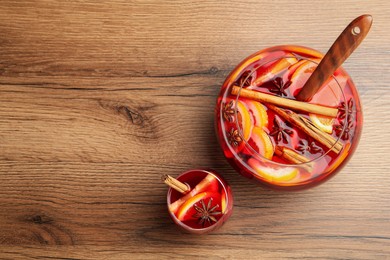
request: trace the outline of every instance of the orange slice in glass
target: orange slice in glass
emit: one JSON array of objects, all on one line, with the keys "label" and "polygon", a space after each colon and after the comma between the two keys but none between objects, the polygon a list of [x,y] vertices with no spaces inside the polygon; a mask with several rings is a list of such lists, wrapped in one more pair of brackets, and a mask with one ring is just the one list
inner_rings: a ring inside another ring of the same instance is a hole
[{"label": "orange slice in glass", "polygon": [[196,212],[194,208],[194,205],[202,200],[203,200],[206,205],[207,205],[211,198],[212,202],[212,206],[219,205],[220,208],[221,203],[220,194],[215,192],[202,192],[192,197],[185,202],[179,209],[177,213],[177,218],[181,221],[183,221],[191,219],[192,217]]},{"label": "orange slice in glass", "polygon": [[211,174],[209,174],[201,181],[188,193],[174,202],[169,205],[169,209],[172,213],[176,214],[176,213],[180,206],[184,204],[185,202],[199,193],[201,193],[205,191],[209,191],[213,192],[218,190],[219,186],[218,180]]},{"label": "orange slice in glass", "polygon": [[221,199],[221,212],[224,213],[225,213],[227,205],[226,199],[227,201],[226,194],[226,193],[224,189],[222,190]]},{"label": "orange slice in glass", "polygon": [[327,117],[314,114],[309,114],[309,116],[312,122],[316,127],[324,132],[331,134],[333,130],[333,128],[334,118]]},{"label": "orange slice in glass", "polygon": [[259,102],[247,99],[243,99],[249,111],[252,116],[253,120],[252,122],[254,126],[262,128],[268,126],[268,117],[267,112],[264,105]]},{"label": "orange slice in glass", "polygon": [[256,79],[253,84],[256,86],[261,86],[264,82],[268,81],[276,76],[276,75],[285,70],[290,66],[298,61],[296,58],[292,57],[290,58],[283,58],[279,60],[278,60],[274,63],[268,68],[258,77]]},{"label": "orange slice in glass", "polygon": [[266,132],[262,129],[258,127],[254,127],[252,131],[252,134],[248,142],[249,145],[258,153],[264,157],[271,160],[274,152],[274,149],[271,140]]},{"label": "orange slice in glass", "polygon": [[288,46],[287,49],[290,52],[294,54],[298,54],[307,56],[308,55],[312,56],[314,58],[322,58],[323,56],[324,55],[315,50],[308,48],[300,46]]},{"label": "orange slice in glass", "polygon": [[249,111],[244,102],[239,100],[237,103],[237,112],[239,113],[238,118],[239,116],[239,121],[241,124],[243,137],[246,141],[250,137],[252,129],[252,120]]},{"label": "orange slice in glass", "polygon": [[296,96],[309,78],[317,66],[317,64],[307,60],[302,61],[304,62],[301,61],[296,64],[298,64],[294,71],[291,75],[290,77],[290,81],[292,82],[289,88],[290,92],[293,96]]},{"label": "orange slice in glass", "polygon": [[308,60],[301,60],[297,62],[289,67],[289,72],[288,70],[289,75],[292,75],[301,65],[307,61]]},{"label": "orange slice in glass", "polygon": [[284,167],[278,168],[278,169],[265,166],[258,161],[258,160],[252,158],[248,160],[248,164],[255,170],[257,175],[262,178],[272,183],[288,182],[289,181],[293,179],[298,175],[299,171],[297,168],[291,167]]}]

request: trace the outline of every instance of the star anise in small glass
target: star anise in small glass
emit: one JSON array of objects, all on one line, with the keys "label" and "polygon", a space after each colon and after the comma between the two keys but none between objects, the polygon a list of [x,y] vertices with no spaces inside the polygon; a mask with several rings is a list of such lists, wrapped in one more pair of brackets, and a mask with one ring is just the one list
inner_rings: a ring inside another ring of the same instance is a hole
[{"label": "star anise in small glass", "polygon": [[233,122],[235,113],[234,110],[233,106],[234,104],[232,99],[231,101],[227,103],[223,103],[223,117],[226,121],[231,122]]},{"label": "star anise in small glass", "polygon": [[296,150],[302,152],[300,153],[305,153],[303,152],[307,151],[313,154],[320,153],[322,154],[323,153],[323,149],[317,145],[314,141],[311,141],[310,144],[307,140],[301,139],[299,142],[299,144],[296,149]]},{"label": "star anise in small glass", "polygon": [[269,135],[272,136],[276,137],[277,144],[283,140],[284,143],[287,143],[287,135],[291,136],[293,133],[293,131],[289,129],[282,127],[280,122],[275,117],[274,120],[273,128]]},{"label": "star anise in small glass", "polygon": [[269,88],[269,91],[272,93],[274,93],[280,96],[287,96],[286,90],[292,83],[289,79],[285,84],[281,77],[278,77],[273,80],[273,86],[272,84]]},{"label": "star anise in small glass", "polygon": [[[337,136],[344,140],[348,140],[350,138],[350,134],[351,130],[352,129],[354,125],[353,122],[353,118],[351,117],[349,117],[347,121],[347,124],[345,125],[345,121],[341,121],[340,124],[336,125],[334,128]],[[344,127],[344,125],[345,126],[345,130]],[[344,132],[343,131],[344,128]]]},{"label": "star anise in small glass", "polygon": [[228,140],[230,144],[234,146],[238,146],[243,140],[239,133],[240,132],[236,129],[232,128],[227,134]]},{"label": "star anise in small glass", "polygon": [[341,103],[338,108],[339,110],[339,117],[340,119],[344,119],[347,116],[351,116],[353,111],[353,101],[351,97],[347,103],[347,107],[345,103],[346,102],[341,102]]},{"label": "star anise in small glass", "polygon": [[194,204],[193,208],[197,211],[196,212],[192,217],[198,219],[198,223],[202,225],[204,227],[206,223],[210,225],[214,222],[218,222],[215,216],[222,214],[222,212],[215,210],[220,206],[217,204],[213,206],[212,205],[212,198],[210,198],[207,204],[207,206],[202,198],[199,203],[201,205]]},{"label": "star anise in small glass", "polygon": [[239,83],[239,86],[246,87],[250,86],[252,82],[252,78],[251,71],[247,70],[249,71],[245,71],[241,76],[238,83]]}]

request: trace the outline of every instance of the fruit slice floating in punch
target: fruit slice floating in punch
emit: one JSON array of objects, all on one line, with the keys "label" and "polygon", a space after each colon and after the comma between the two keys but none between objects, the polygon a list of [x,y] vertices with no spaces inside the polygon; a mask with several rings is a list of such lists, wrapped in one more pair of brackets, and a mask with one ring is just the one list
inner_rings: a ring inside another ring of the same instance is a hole
[{"label": "fruit slice floating in punch", "polygon": [[294,64],[290,66],[288,72],[291,79],[291,76],[301,65],[307,61],[308,60],[301,60],[299,61]]},{"label": "fruit slice floating in punch", "polygon": [[[248,143],[253,149],[255,151],[259,154],[265,158],[269,159],[273,159],[272,158],[274,151],[273,145],[267,133],[262,129],[258,127],[254,127],[252,133],[251,137],[248,142]],[[250,154],[254,152],[248,151],[249,155]]]},{"label": "fruit slice floating in punch", "polygon": [[272,183],[276,183],[287,182],[293,179],[298,175],[299,171],[297,168],[293,167],[284,167],[276,169],[276,168],[267,167],[262,164],[257,160],[252,158],[248,160],[248,164],[255,170],[257,175],[262,178]]},{"label": "fruit slice floating in punch", "polygon": [[259,86],[275,77],[276,75],[285,70],[290,66],[298,61],[298,59],[293,57],[289,57],[291,58],[283,58],[275,62],[268,68],[258,77],[256,79],[253,84],[255,86]]},{"label": "fruit slice floating in punch", "polygon": [[317,64],[313,62],[306,60],[302,61],[299,62],[300,66],[296,67],[294,71],[290,76],[291,86],[290,84],[289,90],[291,94],[291,95],[296,96],[309,78],[317,66]]},{"label": "fruit slice floating in punch", "polygon": [[221,198],[221,212],[224,213],[225,213],[227,206],[227,199],[225,189],[222,189]]},{"label": "fruit slice floating in punch", "polygon": [[174,202],[169,205],[169,210],[175,215],[180,206],[184,204],[185,202],[199,193],[205,192],[206,190],[212,192],[214,192],[218,190],[218,184],[219,186],[218,180],[211,174],[209,174],[201,181],[188,193]]},{"label": "fruit slice floating in punch", "polygon": [[[207,212],[210,213],[220,213],[221,215],[221,196],[219,193],[213,192],[201,192],[186,201],[179,209],[177,213],[177,217],[180,221],[184,221],[193,219],[197,212],[195,205],[199,207],[203,208],[203,204],[205,206],[205,210],[208,209],[214,211],[212,212]],[[209,205],[210,203],[210,207],[208,207]]]},{"label": "fruit slice floating in punch", "polygon": [[[225,156],[229,157],[233,157],[233,153],[238,153],[245,147],[245,143],[249,138],[251,134],[253,126],[254,119],[250,113],[248,108],[245,103],[241,100],[234,100],[232,104],[232,109],[235,109],[237,106],[237,118],[234,112],[234,118],[228,122],[225,121],[225,125],[226,133],[225,137],[227,142],[230,146],[229,153]],[[237,129],[237,120],[239,129]]]},{"label": "fruit slice floating in punch", "polygon": [[250,137],[252,129],[252,121],[251,116],[248,109],[245,104],[245,103],[239,100],[238,99],[237,106],[237,110],[239,122],[241,126],[243,137],[246,141]]},{"label": "fruit slice floating in punch", "polygon": [[314,114],[309,114],[309,116],[313,124],[318,128],[324,132],[331,134],[333,130],[333,127],[334,119],[329,117],[321,116]]},{"label": "fruit slice floating in punch", "polygon": [[257,127],[263,128],[268,126],[268,117],[267,112],[264,105],[259,102],[253,100],[247,99],[242,99],[245,103],[252,117],[252,124]]}]

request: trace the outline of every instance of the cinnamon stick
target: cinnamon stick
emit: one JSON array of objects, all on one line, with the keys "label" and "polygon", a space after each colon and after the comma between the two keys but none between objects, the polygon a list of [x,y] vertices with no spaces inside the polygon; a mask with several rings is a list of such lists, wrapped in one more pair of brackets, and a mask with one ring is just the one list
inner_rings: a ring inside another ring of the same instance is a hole
[{"label": "cinnamon stick", "polygon": [[330,135],[322,131],[313,125],[311,121],[291,111],[286,111],[271,104],[266,105],[280,116],[317,141],[322,144],[336,153],[339,153],[342,149],[343,146],[341,142]]},{"label": "cinnamon stick", "polygon": [[183,194],[186,194],[190,189],[191,188],[187,185],[179,181],[171,176],[166,174],[167,175],[163,175],[162,178],[164,182],[165,183],[172,188],[179,192]]},{"label": "cinnamon stick", "polygon": [[201,191],[203,191],[205,187],[215,179],[215,178],[212,174],[208,174],[204,179],[195,186],[192,190],[187,193],[182,197],[177,200],[171,204],[169,206],[169,210],[172,212],[176,212],[177,209],[190,198],[194,196]]},{"label": "cinnamon stick", "polygon": [[[343,147],[343,145],[341,141],[337,141],[336,143],[336,139],[332,136],[324,132],[319,129],[308,119],[304,117],[300,116],[299,116],[301,120],[305,123],[306,127],[315,132],[322,138],[328,143],[331,145],[329,146],[333,146],[332,148],[336,149],[338,154],[342,149]],[[328,146],[327,146],[328,148],[330,147]]]},{"label": "cinnamon stick", "polygon": [[233,95],[240,95],[240,97],[248,98],[254,100],[280,106],[298,111],[300,111],[322,115],[330,117],[336,117],[338,112],[338,108],[333,108],[320,105],[313,104],[280,97],[247,89],[241,89],[237,86],[233,86],[231,93]]},{"label": "cinnamon stick", "polygon": [[275,149],[275,154],[289,162],[296,164],[300,164],[299,167],[301,167],[310,172],[312,171],[313,167],[312,163],[307,163],[311,161],[310,160],[304,156],[289,148],[282,146],[276,146]]}]

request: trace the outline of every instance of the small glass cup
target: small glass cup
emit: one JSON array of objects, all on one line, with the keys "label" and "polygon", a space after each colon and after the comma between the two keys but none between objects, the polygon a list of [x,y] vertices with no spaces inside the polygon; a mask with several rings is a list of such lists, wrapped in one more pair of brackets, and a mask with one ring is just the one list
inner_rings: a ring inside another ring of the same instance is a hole
[{"label": "small glass cup", "polygon": [[[259,92],[294,100],[297,94],[316,67],[323,55],[312,49],[299,46],[276,46],[258,52],[248,57],[233,70],[224,83],[217,101],[216,112],[216,133],[225,156],[231,165],[242,175],[274,189],[283,190],[297,190],[312,187],[321,183],[333,176],[344,166],[356,148],[359,140],[362,127],[362,116],[359,98],[356,88],[349,76],[341,67],[334,74],[313,97],[310,103],[338,109],[337,115],[334,119],[316,114],[293,111],[298,117],[311,127],[324,133],[331,140],[329,145],[324,145],[295,125],[289,122],[266,102],[260,103],[247,97],[243,98],[241,94],[244,91]],[[233,86],[237,86],[238,91],[235,95],[231,93]],[[279,105],[285,112],[292,113],[283,108],[283,102]]]},{"label": "small glass cup", "polygon": [[225,221],[229,218],[232,212],[233,202],[233,198],[230,186],[227,183],[218,173],[213,170],[197,170],[199,169],[185,172],[178,176],[177,180],[188,185],[192,189],[186,194],[182,194],[174,189],[168,188],[167,199],[168,211],[171,218],[181,229],[188,233],[197,234],[205,234],[217,229],[222,226]]}]

